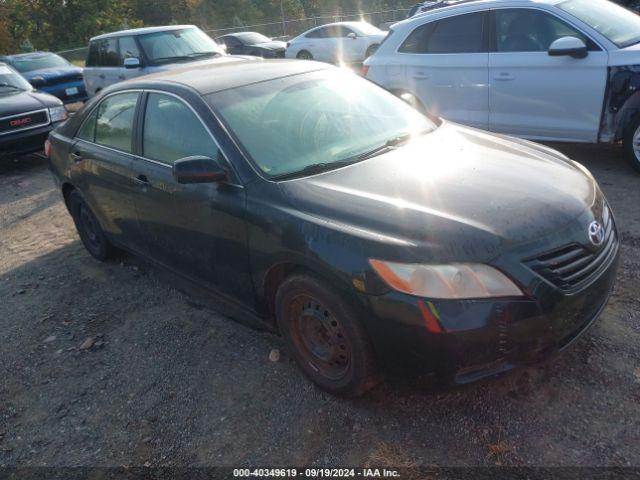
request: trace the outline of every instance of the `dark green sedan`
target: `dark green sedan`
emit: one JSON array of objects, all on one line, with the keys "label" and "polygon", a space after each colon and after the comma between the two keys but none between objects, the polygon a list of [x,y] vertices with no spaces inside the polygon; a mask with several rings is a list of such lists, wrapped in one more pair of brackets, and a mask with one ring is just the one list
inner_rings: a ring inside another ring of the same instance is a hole
[{"label": "dark green sedan", "polygon": [[116,248],[133,252],[200,283],[246,316],[262,321],[282,335],[301,369],[319,386],[337,395],[358,395],[376,384],[384,373],[433,374],[449,383],[460,384],[491,376],[546,358],[568,347],[595,322],[607,303],[617,273],[619,242],[614,217],[598,185],[586,169],[550,148],[425,117],[395,96],[348,71],[315,62],[232,58],[228,57],[118,84],[91,100],[82,111],[49,136],[50,167],[84,244],[93,257],[105,261]]}]

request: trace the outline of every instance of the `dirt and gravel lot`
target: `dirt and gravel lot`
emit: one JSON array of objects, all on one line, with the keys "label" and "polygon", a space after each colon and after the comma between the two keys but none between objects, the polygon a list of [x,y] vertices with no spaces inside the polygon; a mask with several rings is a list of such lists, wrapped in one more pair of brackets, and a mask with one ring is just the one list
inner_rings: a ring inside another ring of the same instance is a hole
[{"label": "dirt and gravel lot", "polygon": [[217,307],[202,291],[128,254],[111,263],[99,264],[84,251],[42,159],[33,157],[0,165],[0,466],[176,466],[377,465],[533,465],[640,466],[640,177],[624,164],[618,148],[562,146],[558,147],[592,169],[614,208],[622,235],[622,263],[615,292],[601,320],[576,346],[549,365],[518,371],[503,378],[451,391],[436,391],[405,381],[389,381],[363,398],[349,401],[334,398],[313,387],[286,356],[275,364],[268,359],[271,349],[283,347],[278,337],[232,321],[216,311]]}]

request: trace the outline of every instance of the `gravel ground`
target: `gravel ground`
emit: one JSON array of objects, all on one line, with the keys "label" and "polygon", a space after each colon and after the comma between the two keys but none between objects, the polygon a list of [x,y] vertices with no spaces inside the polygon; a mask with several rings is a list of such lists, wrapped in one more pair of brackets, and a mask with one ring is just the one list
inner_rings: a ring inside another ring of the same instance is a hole
[{"label": "gravel ground", "polygon": [[42,159],[31,157],[0,165],[0,380],[0,466],[195,466],[356,465],[398,466],[415,464],[447,466],[484,465],[640,466],[640,213],[640,177],[624,164],[619,148],[562,146],[558,147],[592,169],[612,203],[623,236],[622,263],[614,296],[598,324],[571,349],[550,364],[515,372],[503,378],[450,391],[435,391],[409,382],[389,381],[363,398],[349,401],[333,398],[312,386],[286,356],[276,363],[269,361],[270,350],[283,347],[278,337],[229,320],[204,293],[173,276],[129,255],[104,265],[92,260],[82,247]]}]

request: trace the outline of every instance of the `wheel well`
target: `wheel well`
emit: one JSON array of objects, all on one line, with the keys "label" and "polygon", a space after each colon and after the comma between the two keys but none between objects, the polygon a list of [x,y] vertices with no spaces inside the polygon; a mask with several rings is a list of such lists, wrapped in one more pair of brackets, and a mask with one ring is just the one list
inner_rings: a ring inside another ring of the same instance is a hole
[{"label": "wheel well", "polygon": [[295,274],[304,274],[322,281],[330,285],[336,285],[335,278],[332,282],[324,275],[303,265],[287,262],[283,262],[272,267],[266,274],[263,286],[262,306],[264,311],[268,314],[276,326],[275,317],[275,302],[277,293],[279,288],[288,277]]},{"label": "wheel well", "polygon": [[64,183],[62,187],[62,192],[65,203],[66,206],[69,207],[68,203],[68,199],[70,194],[75,188],[72,184],[68,183]]}]

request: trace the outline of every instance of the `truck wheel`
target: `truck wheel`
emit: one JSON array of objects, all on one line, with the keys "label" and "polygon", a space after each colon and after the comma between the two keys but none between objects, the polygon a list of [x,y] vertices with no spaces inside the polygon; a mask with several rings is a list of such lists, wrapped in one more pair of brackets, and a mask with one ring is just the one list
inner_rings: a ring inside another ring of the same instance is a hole
[{"label": "truck wheel", "polygon": [[630,165],[640,173],[640,115],[636,115],[630,122],[625,131],[623,138],[623,144],[626,158]]},{"label": "truck wheel", "polygon": [[379,377],[372,349],[367,335],[352,309],[338,293],[311,277],[304,275],[294,275],[284,281],[278,290],[276,297],[276,315],[279,329],[287,345],[298,365],[311,380],[323,389],[335,395],[348,397],[359,396],[378,383]]},{"label": "truck wheel", "polygon": [[297,53],[297,59],[306,60],[313,60],[314,58],[312,54],[308,51],[307,50],[303,50]]}]

